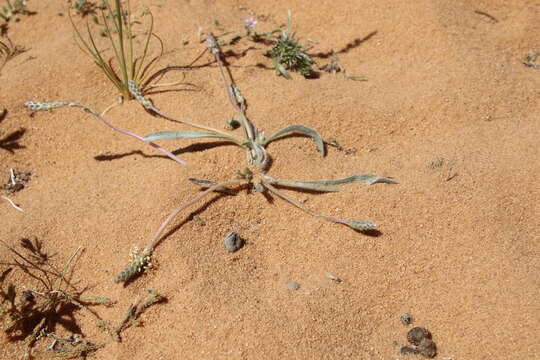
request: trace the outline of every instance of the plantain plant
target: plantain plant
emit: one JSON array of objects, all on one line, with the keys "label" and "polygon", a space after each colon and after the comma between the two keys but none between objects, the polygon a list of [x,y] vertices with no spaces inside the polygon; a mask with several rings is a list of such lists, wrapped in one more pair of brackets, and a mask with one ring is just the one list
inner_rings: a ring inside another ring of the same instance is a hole
[{"label": "plantain plant", "polygon": [[342,185],[358,182],[363,182],[367,185],[378,183],[396,184],[393,179],[370,174],[359,174],[339,179],[325,180],[295,180],[277,179],[267,174],[271,158],[266,149],[267,145],[285,134],[298,133],[311,137],[316,144],[321,155],[325,157],[325,145],[323,139],[317,131],[304,125],[291,125],[275,132],[267,137],[253,125],[246,115],[246,103],[239,90],[233,82],[229,70],[225,68],[219,46],[215,38],[211,35],[206,39],[210,52],[214,55],[227,91],[230,103],[237,113],[243,132],[243,137],[237,135],[197,124],[184,120],[175,118],[162,112],[148,99],[142,95],[140,90],[134,82],[130,80],[130,88],[133,95],[149,112],[172,121],[187,125],[203,131],[184,130],[160,131],[149,134],[143,139],[150,141],[181,139],[218,138],[233,143],[246,151],[248,167],[238,172],[236,178],[220,182],[215,182],[211,180],[189,178],[191,182],[205,190],[172,211],[155,233],[146,247],[138,254],[134,256],[128,267],[117,276],[115,282],[126,282],[141,273],[149,266],[152,254],[160,241],[161,236],[166,227],[181,211],[203,199],[207,195],[213,192],[231,192],[233,187],[240,188],[249,188],[253,191],[262,193],[269,192],[279,197],[312,216],[331,222],[345,225],[355,230],[362,231],[374,230],[376,226],[373,222],[366,220],[348,220],[318,214],[308,209],[300,202],[282,192],[279,188],[284,187],[291,189],[321,192],[339,192]]}]

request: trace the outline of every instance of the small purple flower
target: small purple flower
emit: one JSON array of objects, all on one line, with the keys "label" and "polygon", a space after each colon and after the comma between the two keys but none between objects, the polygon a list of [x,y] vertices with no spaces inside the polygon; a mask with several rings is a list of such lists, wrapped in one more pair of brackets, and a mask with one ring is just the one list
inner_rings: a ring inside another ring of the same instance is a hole
[{"label": "small purple flower", "polygon": [[253,28],[257,23],[257,21],[253,18],[248,18],[244,19],[245,28]]}]

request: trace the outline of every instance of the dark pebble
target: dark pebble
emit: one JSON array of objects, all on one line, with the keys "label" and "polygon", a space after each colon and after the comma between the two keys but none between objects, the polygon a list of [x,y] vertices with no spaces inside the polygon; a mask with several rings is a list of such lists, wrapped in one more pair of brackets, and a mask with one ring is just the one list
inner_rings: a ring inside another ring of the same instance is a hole
[{"label": "dark pebble", "polygon": [[418,354],[419,352],[419,350],[414,346],[408,347],[410,346],[403,346],[403,344],[400,348],[400,353],[403,355],[407,355]]},{"label": "dark pebble", "polygon": [[435,357],[437,353],[436,345],[431,339],[427,338],[423,338],[417,348],[422,355],[426,357],[431,358]]},{"label": "dark pebble", "polygon": [[234,232],[230,232],[225,236],[224,241],[224,245],[226,249],[230,252],[235,252],[239,250],[243,245],[243,241],[238,233]]},{"label": "dark pebble", "polygon": [[415,327],[411,329],[410,329],[407,334],[407,340],[413,345],[420,345],[422,339],[426,338],[430,338],[431,336],[428,330],[424,328],[420,327]]}]

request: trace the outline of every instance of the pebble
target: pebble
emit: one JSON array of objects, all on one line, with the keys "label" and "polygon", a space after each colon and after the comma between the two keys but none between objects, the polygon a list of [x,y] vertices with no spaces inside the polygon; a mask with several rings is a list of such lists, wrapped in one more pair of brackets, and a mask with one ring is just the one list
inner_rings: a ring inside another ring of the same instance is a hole
[{"label": "pebble", "polygon": [[328,279],[333,280],[331,281],[341,282],[342,280],[338,277],[332,274],[328,273],[326,275]]},{"label": "pebble", "polygon": [[232,253],[237,251],[242,247],[244,243],[242,239],[238,233],[234,232],[230,232],[225,236],[224,241],[224,245],[227,250],[228,251]]},{"label": "pebble", "polygon": [[415,354],[420,354],[428,358],[432,358],[436,356],[437,350],[435,342],[431,339],[431,335],[429,331],[425,328],[419,327],[415,327],[408,331],[407,335],[407,339],[411,346],[401,346],[400,352],[404,355]]},{"label": "pebble", "polygon": [[407,339],[411,344],[416,345],[420,345],[422,339],[426,338],[430,338],[430,334],[428,330],[424,328],[420,327],[417,327],[410,329],[407,334]]},{"label": "pebble", "polygon": [[412,315],[410,313],[406,312],[407,313],[403,313],[400,317],[400,321],[401,319],[402,324],[407,325],[411,324],[412,322]]},{"label": "pebble", "polygon": [[290,290],[298,290],[300,288],[300,284],[296,282],[288,282],[287,285]]},{"label": "pebble", "polygon": [[416,346],[407,346],[401,345],[400,349],[400,353],[403,355],[419,354],[419,351]]},{"label": "pebble", "polygon": [[423,338],[417,348],[422,355],[426,357],[431,358],[435,357],[437,353],[436,344],[431,339],[427,338]]}]

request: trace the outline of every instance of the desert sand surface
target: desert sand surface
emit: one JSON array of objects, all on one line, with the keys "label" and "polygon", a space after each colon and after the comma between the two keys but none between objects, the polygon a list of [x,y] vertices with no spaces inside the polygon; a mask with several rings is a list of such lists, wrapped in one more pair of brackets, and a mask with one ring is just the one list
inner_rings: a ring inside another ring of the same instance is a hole
[{"label": "desert sand surface", "polygon": [[[459,1],[324,0],[314,1],[159,0],[131,1],[134,14],[146,5],[154,16],[154,31],[163,41],[166,52],[156,67],[176,66],[182,69],[168,72],[161,81],[183,84],[147,95],[162,111],[221,130],[233,114],[213,56],[208,52],[192,63],[207,47],[200,37],[209,32],[242,35],[235,44],[222,47],[231,74],[248,103],[247,115],[267,135],[294,123],[315,128],[326,140],[339,142],[341,149],[329,145],[323,158],[309,137],[287,136],[267,146],[273,161],[267,173],[275,178],[319,180],[365,173],[394,178],[399,184],[352,184],[335,193],[283,191],[317,213],[349,219],[370,219],[379,231],[366,234],[310,216],[279,198],[243,190],[233,197],[215,193],[176,216],[152,257],[153,267],[124,287],[113,279],[128,263],[132,246],[143,247],[172,210],[201,191],[186,178],[225,181],[247,166],[244,150],[212,139],[159,141],[188,164],[179,165],[151,147],[114,132],[76,108],[64,108],[32,114],[24,105],[26,101],[78,101],[100,112],[118,100],[118,91],[94,63],[76,46],[66,0],[28,1],[28,9],[35,13],[8,24],[10,40],[29,49],[6,63],[0,71],[0,111],[7,109],[0,123],[0,180],[8,182],[9,168],[34,174],[22,191],[0,193],[23,209],[22,213],[0,198],[0,240],[21,251],[20,239],[37,239],[59,268],[82,246],[73,264],[72,283],[88,297],[109,297],[115,305],[90,307],[101,319],[119,325],[131,303],[152,288],[168,300],[145,309],[138,325],[124,329],[121,342],[114,341],[89,311],[72,307],[59,314],[54,333],[65,339],[73,334],[104,347],[87,355],[95,360],[201,359],[423,359],[421,355],[400,354],[408,330],[415,326],[428,328],[437,347],[437,360],[540,359],[539,245],[540,233],[540,57],[536,63],[533,55],[540,50],[540,2],[523,0]],[[296,34],[316,63],[319,76],[310,80],[292,72],[292,81],[276,75],[265,44],[252,42],[245,36],[244,19],[255,18],[257,31],[268,32],[285,23],[290,8]],[[189,130],[186,126],[150,115],[135,101],[127,101],[104,115],[112,124],[142,135],[161,130]],[[19,302],[22,290],[43,291],[43,285],[12,265],[14,254],[0,246],[0,272],[12,267],[2,286],[15,285]],[[30,336],[14,339],[2,331],[0,359],[21,359]],[[235,230],[245,239],[245,246],[233,254],[223,246],[224,235]],[[346,72],[329,73],[321,70],[331,59],[334,51]],[[43,336],[34,346],[36,355],[58,355],[54,351],[44,352],[53,339]],[[400,314],[412,313],[412,325],[401,324]],[[349,80],[346,75],[366,76],[366,81]],[[290,281],[301,286],[292,291]],[[2,319],[3,331],[10,319]]]}]

